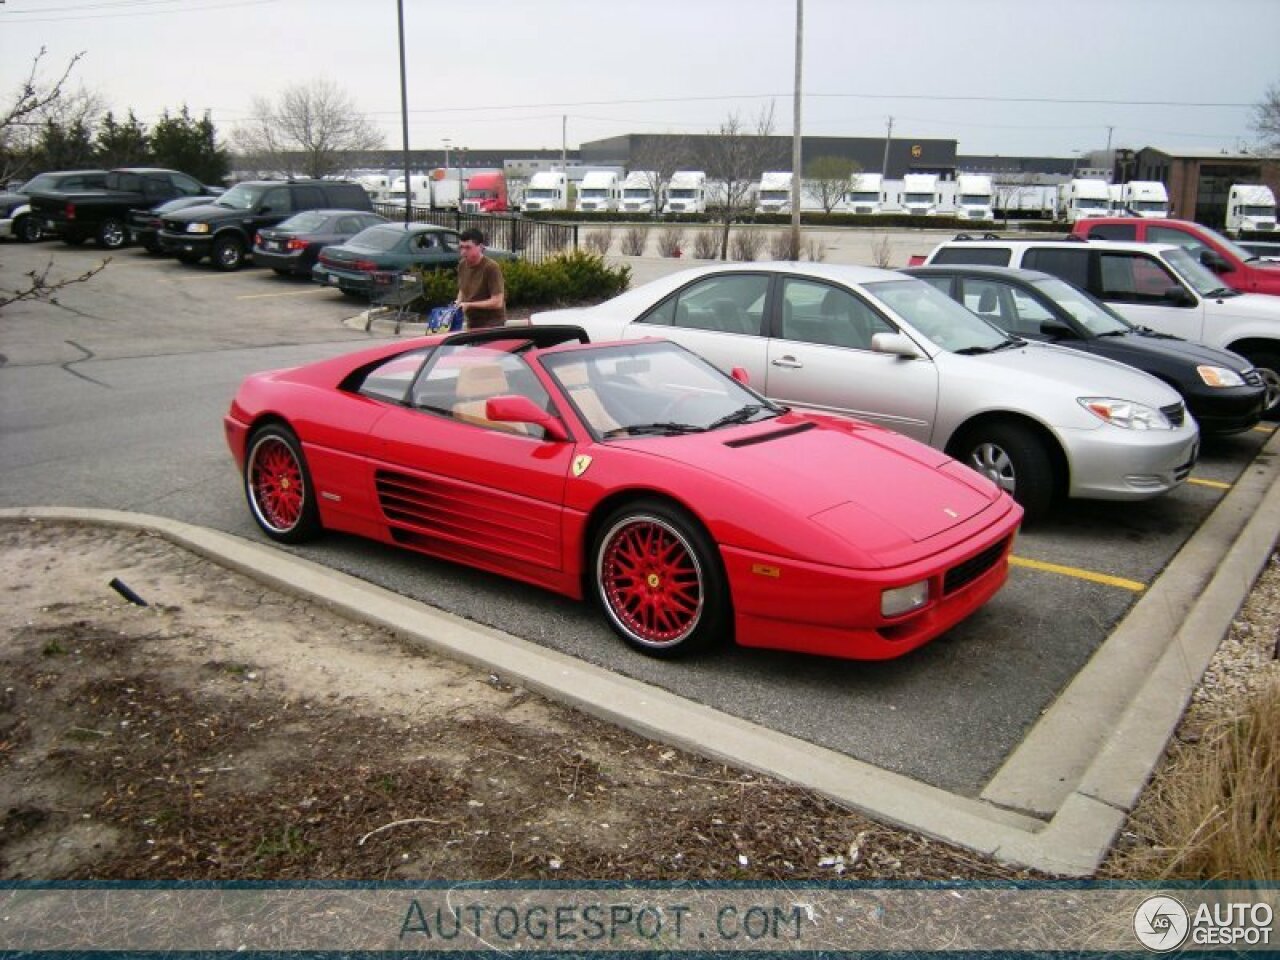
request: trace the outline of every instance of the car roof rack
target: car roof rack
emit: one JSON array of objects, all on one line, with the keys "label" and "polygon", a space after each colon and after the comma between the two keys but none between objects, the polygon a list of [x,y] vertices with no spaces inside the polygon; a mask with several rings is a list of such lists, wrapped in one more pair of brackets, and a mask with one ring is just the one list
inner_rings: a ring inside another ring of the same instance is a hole
[{"label": "car roof rack", "polygon": [[544,349],[567,342],[591,343],[584,328],[573,325],[548,325],[544,326],[516,325],[512,326],[501,326],[470,331],[464,331],[448,336],[442,341],[442,345],[475,345],[498,341],[520,340],[538,349]]},{"label": "car roof rack", "polygon": [[953,240],[963,242],[1003,241],[1018,242],[1033,242],[1042,240],[1057,242],[1087,242],[1089,238],[1070,233],[1035,236],[1022,235],[1008,236],[990,232],[979,235],[972,235],[968,233],[961,233],[954,236]]}]

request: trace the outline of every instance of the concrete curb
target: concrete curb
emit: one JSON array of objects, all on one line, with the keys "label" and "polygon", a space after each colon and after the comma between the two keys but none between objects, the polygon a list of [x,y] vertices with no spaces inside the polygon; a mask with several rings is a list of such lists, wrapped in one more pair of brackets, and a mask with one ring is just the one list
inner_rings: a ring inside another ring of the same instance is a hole
[{"label": "concrete curb", "polygon": [[[729,715],[593,665],[407,599],[395,593],[272,547],[174,520],[110,510],[42,508],[0,509],[0,520],[48,519],[144,530],[284,591],[306,597],[352,619],[386,628],[423,647],[472,664],[641,735],[806,787],[878,820],[1035,869],[1068,876],[1090,876],[1101,861],[1163,751],[1200,676],[1269,555],[1280,528],[1280,469],[1273,455],[1280,446],[1278,433],[1251,469],[1258,473],[1231,493],[1179,554],[1197,557],[1211,585],[1193,602],[1180,630],[1170,637],[1165,619],[1141,624],[1132,614],[1123,622],[1129,631],[1153,630],[1166,641],[1155,669],[1147,662],[1144,684],[1112,710],[1122,717],[1111,735],[1044,821],[990,802],[960,796]],[[1214,522],[1222,510],[1249,512],[1244,528],[1232,542],[1223,543]],[[1208,550],[1196,544],[1203,535],[1211,539]],[[1099,651],[1115,646],[1115,633]]]}]

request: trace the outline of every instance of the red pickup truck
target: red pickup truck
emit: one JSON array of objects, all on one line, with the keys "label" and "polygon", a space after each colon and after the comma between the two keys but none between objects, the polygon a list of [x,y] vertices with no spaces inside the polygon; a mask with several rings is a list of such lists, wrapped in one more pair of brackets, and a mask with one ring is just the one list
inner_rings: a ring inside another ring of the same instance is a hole
[{"label": "red pickup truck", "polygon": [[1194,222],[1168,219],[1147,219],[1135,217],[1104,217],[1078,221],[1071,230],[1073,234],[1092,239],[1173,244],[1184,247],[1194,254],[1228,286],[1241,292],[1280,295],[1280,263],[1267,261],[1245,250],[1218,232]]}]

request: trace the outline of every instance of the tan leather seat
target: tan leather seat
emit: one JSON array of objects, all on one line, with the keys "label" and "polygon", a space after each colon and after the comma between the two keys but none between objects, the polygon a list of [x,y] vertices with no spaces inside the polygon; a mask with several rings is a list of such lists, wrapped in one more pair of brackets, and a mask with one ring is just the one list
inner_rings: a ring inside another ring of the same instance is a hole
[{"label": "tan leather seat", "polygon": [[489,420],[485,412],[486,402],[489,398],[510,393],[509,384],[505,373],[499,364],[481,363],[464,366],[459,371],[455,392],[456,400],[452,408],[454,418],[479,425],[509,432],[529,435],[528,427],[524,424]]}]

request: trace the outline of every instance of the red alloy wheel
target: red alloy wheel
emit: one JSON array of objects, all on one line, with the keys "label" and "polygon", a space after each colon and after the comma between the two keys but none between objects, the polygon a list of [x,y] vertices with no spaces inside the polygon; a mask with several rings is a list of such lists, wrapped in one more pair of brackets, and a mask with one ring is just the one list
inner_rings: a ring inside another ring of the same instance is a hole
[{"label": "red alloy wheel", "polygon": [[258,441],[252,451],[248,468],[249,484],[254,511],[262,524],[276,533],[288,533],[297,526],[303,514],[306,492],[305,481],[301,466],[292,448],[280,436],[268,434]]},{"label": "red alloy wheel", "polygon": [[597,573],[601,592],[609,614],[621,630],[638,645],[650,648],[671,648],[685,641],[696,629],[702,616],[704,604],[703,571],[695,550],[679,531],[660,517],[634,514],[621,520],[604,537]]}]

